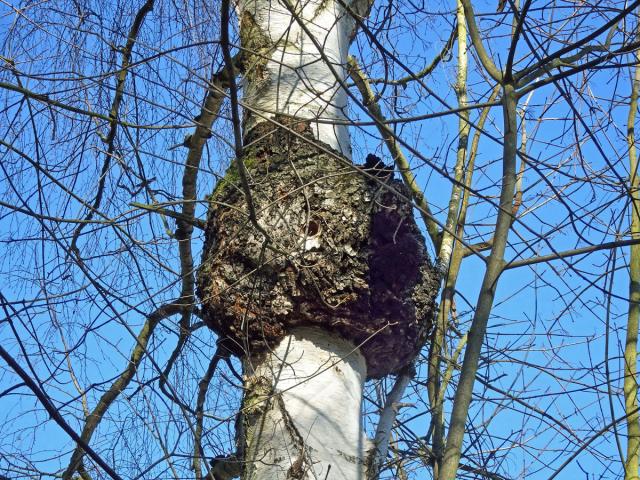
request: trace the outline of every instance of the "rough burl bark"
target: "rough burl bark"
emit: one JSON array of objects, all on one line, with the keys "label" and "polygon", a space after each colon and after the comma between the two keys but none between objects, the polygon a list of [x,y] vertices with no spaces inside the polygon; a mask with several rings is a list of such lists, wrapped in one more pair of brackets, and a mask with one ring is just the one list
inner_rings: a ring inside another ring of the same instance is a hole
[{"label": "rough burl bark", "polygon": [[[264,123],[251,130],[243,160],[250,177],[250,186],[258,223],[268,234],[268,239],[249,220],[247,202],[234,166],[230,169],[211,195],[202,266],[197,280],[206,323],[219,334],[228,349],[238,356],[256,358],[296,327],[317,326],[336,333],[359,347],[366,360],[368,378],[378,378],[398,371],[412,359],[423,345],[431,327],[438,284],[438,276],[425,249],[424,240],[413,218],[411,205],[391,191],[352,167],[348,160],[315,148],[309,124],[280,117],[278,121],[285,124],[296,133]],[[388,176],[385,182],[408,198],[402,183]]]}]

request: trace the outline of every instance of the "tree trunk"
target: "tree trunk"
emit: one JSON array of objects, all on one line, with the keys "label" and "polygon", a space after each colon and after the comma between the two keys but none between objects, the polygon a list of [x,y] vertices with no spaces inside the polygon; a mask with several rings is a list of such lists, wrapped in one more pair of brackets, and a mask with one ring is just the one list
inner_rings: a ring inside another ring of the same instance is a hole
[{"label": "tree trunk", "polygon": [[362,390],[366,374],[366,365],[363,357],[351,343],[320,328],[300,328],[286,336],[274,350],[259,360],[245,358],[245,396],[242,409],[242,445],[245,463],[243,479],[365,479],[365,460],[368,440],[362,434],[361,417]]},{"label": "tree trunk", "polygon": [[[239,444],[244,462],[242,479],[300,479],[313,478],[360,479],[365,477],[365,438],[361,424],[362,389],[367,375],[365,360],[356,347],[335,334],[320,328],[298,328],[286,335],[275,349],[265,355],[245,357],[244,364],[246,377]],[[350,40],[355,24],[340,2],[311,0],[302,2],[252,0],[239,3],[240,35],[245,57],[244,126],[245,136],[266,120],[283,115],[305,120],[317,142],[326,145],[346,158],[352,156],[347,126],[333,123],[345,119],[346,93],[342,86]]]},{"label": "tree trunk", "polygon": [[[627,456],[625,462],[625,480],[640,480],[639,470],[640,456],[640,414],[638,410],[638,383],[637,372],[638,350],[638,335],[640,320],[640,245],[635,244],[630,246],[629,273],[629,298],[628,317],[624,359],[624,386],[625,408],[627,428]],[[640,67],[638,63],[634,68],[628,117],[627,130],[627,140],[629,156],[630,179],[629,183],[630,197],[630,232],[631,238],[638,238],[640,234],[640,175],[638,171],[638,165],[637,145],[635,133],[635,124],[640,86]],[[636,60],[640,61],[640,53],[636,52]]]},{"label": "tree trunk", "polygon": [[248,0],[239,3],[240,35],[245,61],[244,103],[246,107],[244,121],[245,132],[251,131],[256,125],[269,119],[278,114],[309,120],[314,119],[312,127],[315,138],[349,158],[351,150],[346,118],[347,95],[344,87],[348,50],[356,23],[345,9],[347,5],[357,10],[359,6],[354,2],[307,0],[296,2],[288,0]]}]

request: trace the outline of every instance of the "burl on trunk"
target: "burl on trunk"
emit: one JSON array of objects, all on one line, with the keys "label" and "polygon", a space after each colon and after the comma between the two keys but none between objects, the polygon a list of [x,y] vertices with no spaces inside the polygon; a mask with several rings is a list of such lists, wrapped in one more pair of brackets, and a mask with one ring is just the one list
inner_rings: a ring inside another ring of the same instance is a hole
[{"label": "burl on trunk", "polygon": [[206,323],[217,332],[229,350],[242,357],[257,357],[276,345],[287,333],[298,327],[320,327],[350,341],[366,358],[367,378],[378,378],[397,371],[413,358],[424,344],[434,309],[434,293],[438,290],[437,276],[426,251],[423,238],[413,218],[411,204],[405,200],[407,193],[400,181],[374,175],[377,171],[355,169],[349,161],[324,147],[317,148],[305,122],[280,119],[291,131],[264,122],[251,132],[244,161],[252,182],[250,186],[258,223],[268,234],[268,239],[250,222],[244,193],[232,168],[211,195],[203,261],[199,276],[199,289]]},{"label": "burl on trunk", "polygon": [[[237,3],[242,57],[244,121],[243,159],[250,183],[242,188],[236,165],[231,167],[210,198],[203,259],[197,282],[205,320],[228,350],[243,359],[244,398],[237,427],[238,453],[233,457],[241,468],[223,470],[234,462],[214,461],[215,480],[240,474],[244,480],[281,480],[292,479],[357,480],[366,476],[368,442],[363,432],[361,411],[364,380],[398,372],[420,352],[431,326],[438,277],[431,264],[404,189],[385,169],[360,169],[351,164],[345,77],[349,45],[372,3],[367,0],[242,0]],[[255,220],[250,219],[247,192],[252,200]]]}]

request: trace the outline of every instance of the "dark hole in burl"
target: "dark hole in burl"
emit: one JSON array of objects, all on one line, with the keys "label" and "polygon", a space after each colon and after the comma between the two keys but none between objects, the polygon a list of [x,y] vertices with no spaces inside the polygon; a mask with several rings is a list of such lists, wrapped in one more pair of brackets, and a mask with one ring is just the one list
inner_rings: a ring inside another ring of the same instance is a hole
[{"label": "dark hole in burl", "polygon": [[307,236],[312,237],[317,236],[320,232],[320,226],[319,222],[313,219],[310,219],[307,225]]}]

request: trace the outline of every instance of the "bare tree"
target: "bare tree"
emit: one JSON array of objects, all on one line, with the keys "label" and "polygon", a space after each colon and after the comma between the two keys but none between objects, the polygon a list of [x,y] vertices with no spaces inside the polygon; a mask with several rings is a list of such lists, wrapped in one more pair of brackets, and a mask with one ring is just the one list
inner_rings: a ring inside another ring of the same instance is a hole
[{"label": "bare tree", "polygon": [[638,2],[409,2],[325,1],[227,2],[61,2],[2,4],[0,162],[1,407],[0,474],[7,478],[404,478],[556,478],[569,472],[591,478],[638,478],[637,332],[638,328],[639,196],[635,129],[638,91]]}]

